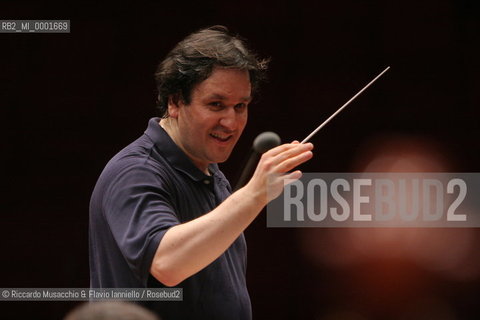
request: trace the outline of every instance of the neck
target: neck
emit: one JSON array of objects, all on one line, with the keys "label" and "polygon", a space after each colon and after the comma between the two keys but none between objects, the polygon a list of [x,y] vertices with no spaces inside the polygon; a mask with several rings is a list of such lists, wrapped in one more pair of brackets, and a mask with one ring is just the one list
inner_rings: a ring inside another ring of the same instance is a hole
[{"label": "neck", "polygon": [[196,160],[186,149],[181,141],[177,123],[175,119],[169,118],[162,118],[159,123],[159,124],[168,134],[172,139],[177,146],[183,151],[196,167],[204,173],[210,176],[210,173],[208,169],[208,165],[203,162]]}]

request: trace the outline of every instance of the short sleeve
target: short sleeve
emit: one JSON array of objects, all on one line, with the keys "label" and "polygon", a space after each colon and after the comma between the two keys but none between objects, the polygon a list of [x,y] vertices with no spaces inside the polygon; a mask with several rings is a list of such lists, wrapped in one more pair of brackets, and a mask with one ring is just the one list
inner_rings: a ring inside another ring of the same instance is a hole
[{"label": "short sleeve", "polygon": [[134,274],[142,283],[146,283],[148,278],[152,261],[161,240],[168,229],[180,223],[173,209],[172,202],[172,193],[164,177],[147,166],[134,165],[121,170],[112,181],[107,190],[103,202],[103,212],[114,239],[121,253]]}]

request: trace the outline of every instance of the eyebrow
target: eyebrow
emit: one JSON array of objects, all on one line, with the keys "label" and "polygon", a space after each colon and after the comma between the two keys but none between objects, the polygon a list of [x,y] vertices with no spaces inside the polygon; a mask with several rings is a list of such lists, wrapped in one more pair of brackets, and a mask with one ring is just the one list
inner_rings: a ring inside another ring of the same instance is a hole
[{"label": "eyebrow", "polygon": [[[228,99],[224,96],[220,94],[212,94],[208,96],[207,95],[207,99],[212,99],[221,100],[223,101]],[[251,101],[252,99],[251,95],[246,97],[243,97],[239,99],[242,101]]]}]

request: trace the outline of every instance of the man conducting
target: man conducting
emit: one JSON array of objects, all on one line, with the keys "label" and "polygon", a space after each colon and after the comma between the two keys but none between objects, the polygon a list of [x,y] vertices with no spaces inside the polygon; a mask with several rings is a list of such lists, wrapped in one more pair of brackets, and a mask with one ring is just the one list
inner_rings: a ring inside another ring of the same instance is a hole
[{"label": "man conducting", "polygon": [[281,145],[264,153],[250,181],[231,195],[231,187],[217,165],[227,160],[247,122],[248,106],[266,68],[266,61],[260,60],[248,50],[242,40],[229,34],[225,27],[215,26],[191,34],[176,46],[159,65],[156,76],[159,94],[158,103],[163,117],[151,119],[144,134],[110,160],[97,182],[90,202],[90,268],[92,288],[137,288],[175,286],[183,288],[183,302],[169,301],[150,303],[146,306],[157,312],[163,320],[176,319],[251,319],[252,315],[249,295],[246,286],[246,245],[243,232],[271,199],[282,192],[284,179],[299,179],[301,171],[291,171],[297,166],[311,158],[313,145],[295,142]]}]

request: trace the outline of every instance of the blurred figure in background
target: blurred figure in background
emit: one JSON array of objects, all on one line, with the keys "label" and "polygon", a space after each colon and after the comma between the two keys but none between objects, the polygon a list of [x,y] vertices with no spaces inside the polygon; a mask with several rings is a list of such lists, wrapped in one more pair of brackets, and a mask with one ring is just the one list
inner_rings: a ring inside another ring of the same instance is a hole
[{"label": "blurred figure in background", "polygon": [[84,303],[77,307],[67,314],[64,320],[160,320],[155,314],[136,304],[128,302],[112,301],[106,301],[104,302],[96,302]]},{"label": "blurred figure in background", "polygon": [[[461,285],[470,281],[478,281],[480,274],[480,260],[476,247],[479,240],[478,232],[470,228],[305,228],[298,231],[301,251],[314,270],[326,270],[342,276],[332,281],[334,288],[326,289],[334,307],[330,311],[320,310],[322,320],[338,319],[345,320],[370,319],[431,319],[454,320],[461,319],[451,292],[451,284]],[[406,172],[416,173],[420,176],[427,172],[455,172],[455,163],[452,155],[439,141],[426,137],[410,135],[384,135],[369,140],[360,147],[351,167],[351,172],[381,172],[385,173]],[[449,289],[441,290],[442,285]],[[322,282],[319,287],[326,286]],[[323,299],[320,294],[318,299]]]}]

